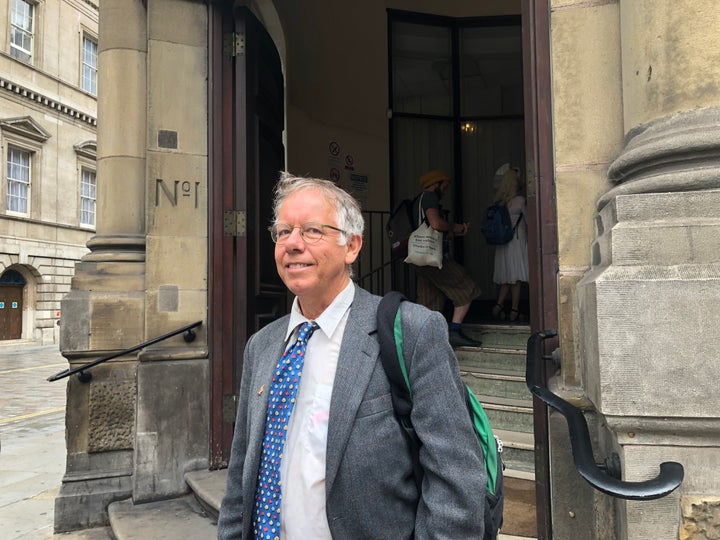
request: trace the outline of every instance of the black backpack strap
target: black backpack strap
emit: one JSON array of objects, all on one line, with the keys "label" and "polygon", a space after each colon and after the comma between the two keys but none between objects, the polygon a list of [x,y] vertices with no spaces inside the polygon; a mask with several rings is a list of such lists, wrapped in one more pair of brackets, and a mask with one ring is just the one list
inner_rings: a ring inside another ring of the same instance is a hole
[{"label": "black backpack strap", "polygon": [[517,219],[515,224],[513,228],[513,229],[517,228],[517,227],[522,219],[523,219],[525,213],[521,212]]},{"label": "black backpack strap", "polygon": [[[406,375],[406,365],[404,355],[402,351],[402,326],[399,318],[401,314],[400,304],[407,299],[400,293],[396,291],[391,291],[382,298],[377,311],[377,322],[381,361],[390,384],[393,409],[396,417],[403,430],[411,452],[413,463],[414,476],[419,492],[421,487],[423,472],[419,462],[419,454],[420,442],[415,431],[410,418],[412,407],[412,394]],[[397,327],[400,334],[400,341],[396,341],[396,317],[398,321]],[[397,354],[400,347],[400,355]]]},{"label": "black backpack strap", "polygon": [[515,224],[513,228],[513,233],[517,236],[515,237],[519,237],[519,233],[517,232],[517,228],[520,222],[523,218],[525,213],[521,212],[517,219]]},{"label": "black backpack strap", "polygon": [[412,397],[403,373],[404,356],[399,357],[394,332],[395,321],[400,309],[400,305],[406,298],[398,291],[391,291],[381,299],[377,312],[377,323],[380,347],[381,362],[390,382],[394,412],[400,417],[409,416],[412,409]]}]

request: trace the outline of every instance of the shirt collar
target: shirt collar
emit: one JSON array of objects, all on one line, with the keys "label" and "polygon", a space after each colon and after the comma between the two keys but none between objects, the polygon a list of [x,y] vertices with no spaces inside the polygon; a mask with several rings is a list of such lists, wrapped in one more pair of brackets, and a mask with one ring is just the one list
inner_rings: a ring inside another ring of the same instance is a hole
[{"label": "shirt collar", "polygon": [[[348,285],[336,296],[332,302],[321,314],[315,321],[326,336],[331,337],[336,329],[341,320],[352,303],[355,293],[355,285],[350,279]],[[291,309],[289,322],[285,337],[287,340],[298,325],[311,320],[301,314],[297,297],[295,297]]]}]

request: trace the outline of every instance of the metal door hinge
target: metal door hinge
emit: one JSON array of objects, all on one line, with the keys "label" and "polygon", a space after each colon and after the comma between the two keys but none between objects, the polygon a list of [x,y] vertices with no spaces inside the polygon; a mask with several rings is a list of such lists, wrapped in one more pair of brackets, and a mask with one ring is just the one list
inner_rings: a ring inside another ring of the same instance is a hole
[{"label": "metal door hinge", "polygon": [[237,408],[238,399],[238,395],[224,395],[222,405],[222,419],[223,423],[231,423],[235,421]]},{"label": "metal door hinge", "polygon": [[235,33],[224,34],[223,43],[223,55],[230,57],[240,56],[244,54],[245,40],[244,35]]},{"label": "metal door hinge", "polygon": [[246,215],[245,211],[224,211],[224,235],[231,236],[241,237],[245,236],[246,230]]}]

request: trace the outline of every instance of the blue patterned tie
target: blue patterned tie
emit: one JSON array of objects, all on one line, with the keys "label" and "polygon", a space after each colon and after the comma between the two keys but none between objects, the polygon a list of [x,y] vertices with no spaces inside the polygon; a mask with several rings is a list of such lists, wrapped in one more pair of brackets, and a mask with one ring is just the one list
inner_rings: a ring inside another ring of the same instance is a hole
[{"label": "blue patterned tie", "polygon": [[280,540],[280,512],[281,490],[280,466],[286,438],[289,419],[293,409],[302,371],[306,346],[309,339],[318,326],[315,322],[306,322],[301,326],[295,343],[289,347],[280,359],[274,373],[270,388],[265,430],[263,440],[253,516],[254,538],[266,540]]}]

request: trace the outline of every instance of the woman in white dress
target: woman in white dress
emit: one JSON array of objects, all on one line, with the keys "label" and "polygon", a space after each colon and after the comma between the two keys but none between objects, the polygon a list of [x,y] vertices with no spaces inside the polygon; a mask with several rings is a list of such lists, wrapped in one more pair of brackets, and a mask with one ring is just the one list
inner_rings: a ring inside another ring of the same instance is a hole
[{"label": "woman in white dress", "polygon": [[513,224],[517,223],[515,234],[510,242],[496,247],[494,263],[494,274],[493,281],[499,285],[498,297],[492,312],[494,318],[505,319],[504,304],[509,293],[511,300],[511,308],[507,319],[512,322],[516,321],[519,316],[519,305],[522,282],[528,282],[527,225],[524,217],[525,209],[525,198],[521,195],[522,189],[522,176],[519,167],[512,167],[506,170],[494,200],[503,202],[507,207]]}]

